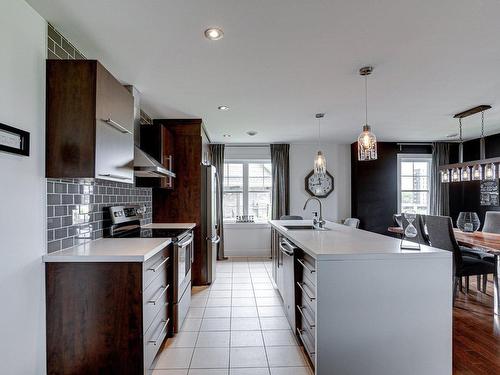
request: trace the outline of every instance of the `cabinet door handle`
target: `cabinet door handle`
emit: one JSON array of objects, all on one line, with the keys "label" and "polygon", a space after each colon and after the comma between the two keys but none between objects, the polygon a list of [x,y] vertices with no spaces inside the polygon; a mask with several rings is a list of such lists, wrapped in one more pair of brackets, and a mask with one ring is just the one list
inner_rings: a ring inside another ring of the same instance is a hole
[{"label": "cabinet door handle", "polygon": [[304,287],[305,283],[301,282],[297,282],[297,284],[301,290],[311,302],[315,300],[316,298],[317,297],[312,297],[307,291]]},{"label": "cabinet door handle", "polygon": [[157,265],[147,269],[150,271],[155,272],[156,272],[168,261],[170,257],[168,257],[157,263]]},{"label": "cabinet door handle", "polygon": [[188,239],[181,243],[178,243],[178,248],[182,249],[183,248],[192,243],[193,242],[193,238],[192,235],[187,236],[189,237]]},{"label": "cabinet door handle", "polygon": [[161,337],[165,331],[167,327],[170,320],[169,318],[166,320],[167,321],[163,320],[160,322],[164,323],[160,332],[156,339],[153,340],[149,340],[149,343],[152,343],[156,346]]},{"label": "cabinet door handle", "polygon": [[280,244],[280,250],[284,255],[288,256],[292,256],[295,254],[292,252],[290,252],[284,247]]},{"label": "cabinet door handle", "polygon": [[297,259],[298,263],[304,268],[311,273],[311,274],[316,272],[316,270],[311,268],[306,265],[306,264],[302,259],[298,258]]},{"label": "cabinet door handle", "polygon": [[169,287],[169,285],[165,286],[161,286],[159,289],[160,292],[158,296],[155,300],[149,300],[148,303],[155,305],[157,304],[168,289]]},{"label": "cabinet door handle", "polygon": [[110,118],[106,119],[102,119],[105,123],[122,133],[125,134],[132,134],[132,132],[123,126],[116,122]]},{"label": "cabinet door handle", "polygon": [[108,177],[123,180],[132,180],[132,178],[118,175],[112,174],[99,174],[99,176],[104,177]]},{"label": "cabinet door handle", "polygon": [[303,311],[306,308],[303,306],[297,305],[297,310],[298,308],[299,312],[303,318],[305,322],[309,327],[311,329],[315,328],[315,324],[310,322],[308,318],[305,315]]}]

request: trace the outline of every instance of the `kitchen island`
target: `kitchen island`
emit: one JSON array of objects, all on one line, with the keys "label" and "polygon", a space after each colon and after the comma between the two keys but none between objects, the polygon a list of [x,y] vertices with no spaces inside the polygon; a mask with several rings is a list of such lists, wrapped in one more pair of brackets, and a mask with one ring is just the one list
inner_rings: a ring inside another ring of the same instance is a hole
[{"label": "kitchen island", "polygon": [[304,347],[317,375],[357,375],[361,374],[380,375],[448,375],[452,373],[452,253],[422,245],[420,251],[400,249],[400,240],[333,223],[327,222],[325,230],[313,230],[311,220],[271,221],[272,232],[273,278],[283,299],[285,314]]}]

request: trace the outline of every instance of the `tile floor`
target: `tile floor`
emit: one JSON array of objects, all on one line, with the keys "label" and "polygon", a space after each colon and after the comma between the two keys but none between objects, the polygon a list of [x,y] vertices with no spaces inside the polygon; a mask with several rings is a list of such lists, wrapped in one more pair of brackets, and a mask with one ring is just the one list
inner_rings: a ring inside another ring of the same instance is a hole
[{"label": "tile floor", "polygon": [[284,315],[279,297],[271,282],[271,263],[268,259],[236,258],[217,263],[217,280],[209,287],[194,288],[191,308],[180,332],[173,338],[169,339],[157,358],[151,375],[313,375],[305,356],[294,335]]}]

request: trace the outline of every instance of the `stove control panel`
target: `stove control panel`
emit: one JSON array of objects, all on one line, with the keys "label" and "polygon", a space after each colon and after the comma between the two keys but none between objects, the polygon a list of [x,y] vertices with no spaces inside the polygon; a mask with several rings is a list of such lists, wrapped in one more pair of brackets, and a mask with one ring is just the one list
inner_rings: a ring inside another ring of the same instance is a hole
[{"label": "stove control panel", "polygon": [[144,213],[146,212],[146,207],[139,205],[130,205],[126,206],[113,206],[109,207],[110,214],[113,224],[120,224],[128,222],[133,221],[139,220],[144,217]]}]

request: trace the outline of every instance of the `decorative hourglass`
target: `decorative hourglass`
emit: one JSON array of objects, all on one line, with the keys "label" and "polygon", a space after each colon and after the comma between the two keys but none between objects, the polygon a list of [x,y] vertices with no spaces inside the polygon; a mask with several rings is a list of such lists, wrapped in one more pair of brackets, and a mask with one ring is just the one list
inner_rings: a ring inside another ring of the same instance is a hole
[{"label": "decorative hourglass", "polygon": [[416,212],[412,211],[408,211],[402,214],[403,220],[403,224],[404,230],[400,245],[401,249],[420,250],[420,240],[418,234],[417,228],[414,226],[419,224],[415,222],[417,216]]}]

